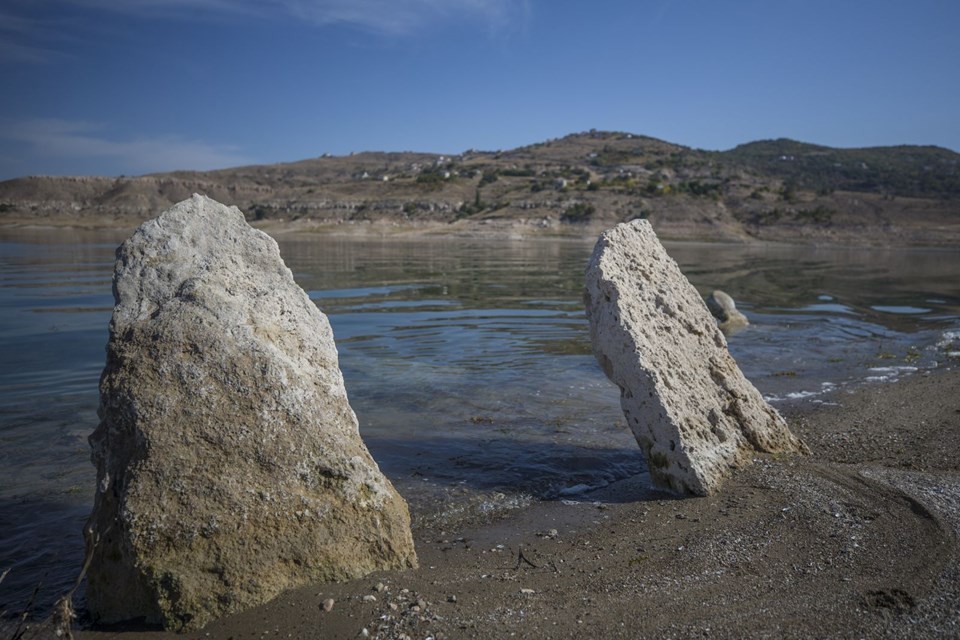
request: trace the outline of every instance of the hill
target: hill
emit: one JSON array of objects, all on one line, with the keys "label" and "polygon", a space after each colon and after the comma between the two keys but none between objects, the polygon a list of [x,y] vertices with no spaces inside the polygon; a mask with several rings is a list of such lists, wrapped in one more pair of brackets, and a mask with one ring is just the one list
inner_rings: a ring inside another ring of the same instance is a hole
[{"label": "hill", "polygon": [[802,143],[786,139],[748,143],[721,154],[724,162],[749,168],[761,174],[791,181],[794,186],[824,192],[839,190],[911,197],[960,198],[960,155],[946,149],[929,146],[904,146],[857,149],[836,149]]},{"label": "hill", "polygon": [[583,234],[628,219],[649,218],[662,237],[735,241],[745,239],[885,244],[956,245],[960,239],[960,154],[937,147],[906,146],[859,149],[836,149],[783,139],[753,142],[722,152],[702,151],[630,133],[589,131],[510,150],[485,151],[469,150],[457,155],[373,152],[203,172],[175,172],[135,177],[29,177],[0,182],[0,224],[132,225],[197,192],[237,206],[260,225],[351,228],[371,224],[463,231],[482,229],[518,233]]}]

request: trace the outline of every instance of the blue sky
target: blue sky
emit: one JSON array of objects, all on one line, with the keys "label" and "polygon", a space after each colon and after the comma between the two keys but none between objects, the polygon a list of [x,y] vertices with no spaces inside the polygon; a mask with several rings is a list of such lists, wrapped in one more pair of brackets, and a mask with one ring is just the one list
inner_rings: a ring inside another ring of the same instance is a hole
[{"label": "blue sky", "polygon": [[116,175],[277,162],[366,150],[409,150],[455,153],[468,149],[507,149],[592,128],[627,131],[703,149],[726,149],[750,140],[783,137],[840,147],[930,143],[960,151],[960,3],[956,0],[377,0],[0,0],[0,179],[31,174]]}]

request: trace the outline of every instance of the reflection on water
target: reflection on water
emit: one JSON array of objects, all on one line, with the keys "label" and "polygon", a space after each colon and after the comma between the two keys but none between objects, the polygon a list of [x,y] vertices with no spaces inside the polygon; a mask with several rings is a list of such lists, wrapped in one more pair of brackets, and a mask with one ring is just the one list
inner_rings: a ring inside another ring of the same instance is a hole
[{"label": "reflection on water", "polygon": [[[468,517],[521,504],[529,497],[552,498],[643,471],[643,461],[619,411],[617,390],[606,381],[592,357],[580,298],[583,272],[592,241],[402,241],[282,237],[280,250],[300,285],[331,318],[348,391],[370,451],[408,500],[419,526],[445,525],[444,516]],[[18,609],[41,577],[46,585],[40,600],[49,602],[72,581],[81,555],[80,526],[91,505],[94,475],[85,438],[96,425],[97,389],[112,302],[110,283],[114,248],[122,237],[56,232],[4,233],[0,233],[0,339],[4,365],[0,373],[0,567],[13,569],[0,588],[0,609]],[[703,295],[718,287],[730,293],[752,325],[730,339],[730,347],[744,371],[773,402],[795,397],[817,402],[823,391],[866,380],[889,380],[960,352],[960,256],[954,251],[900,251],[668,244],[668,250]]]}]

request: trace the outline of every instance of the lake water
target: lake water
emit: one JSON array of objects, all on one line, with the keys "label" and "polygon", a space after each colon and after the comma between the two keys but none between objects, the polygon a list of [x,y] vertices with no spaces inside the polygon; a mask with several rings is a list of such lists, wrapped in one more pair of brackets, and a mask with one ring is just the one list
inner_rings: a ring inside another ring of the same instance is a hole
[{"label": "lake water", "polygon": [[[643,460],[619,410],[618,391],[603,377],[590,351],[587,325],[580,300],[583,272],[593,241],[365,240],[316,237],[281,238],[281,251],[296,280],[329,317],[335,333],[348,392],[370,451],[409,502],[417,526],[444,528],[458,521],[524,505],[533,499],[577,499],[578,491],[644,471]],[[0,230],[0,354],[0,571],[12,569],[0,588],[0,611],[19,612],[38,583],[43,583],[35,604],[42,609],[69,587],[82,560],[81,526],[90,509],[95,475],[85,439],[97,424],[98,384],[112,305],[111,283],[114,249],[124,236],[89,232]],[[752,325],[728,341],[744,372],[773,403],[834,401],[837,396],[823,392],[866,382],[889,383],[898,377],[960,356],[960,254],[954,251],[886,250],[667,244],[668,250],[703,295],[718,287],[733,295]]]}]

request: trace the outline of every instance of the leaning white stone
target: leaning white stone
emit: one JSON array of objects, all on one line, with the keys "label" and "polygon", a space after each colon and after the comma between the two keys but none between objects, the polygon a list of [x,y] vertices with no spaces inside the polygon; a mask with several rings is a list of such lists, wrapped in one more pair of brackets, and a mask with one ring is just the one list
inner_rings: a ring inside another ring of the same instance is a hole
[{"label": "leaning white stone", "polygon": [[349,404],[330,325],[324,315],[295,282],[271,237],[248,226],[239,210],[196,195],[143,225],[118,249],[114,280],[115,305],[101,387],[100,424],[90,438],[98,485],[90,526],[100,538],[88,574],[87,602],[95,620],[105,623],[139,618],[175,629],[195,629],[218,617],[263,603],[285,590],[309,583],[355,578],[377,570],[416,567],[407,506],[379,470],[360,438],[356,418]]},{"label": "leaning white stone", "polygon": [[754,451],[773,452],[807,451],[806,446],[791,433],[782,417],[765,402],[754,386],[742,374],[728,350],[726,341],[700,296],[661,245],[647,220],[621,224],[601,235],[586,270],[585,302],[594,352],[606,375],[621,388],[621,405],[627,421],[645,455],[655,485],[682,494],[708,495],[716,491],[732,469],[749,462]]}]

